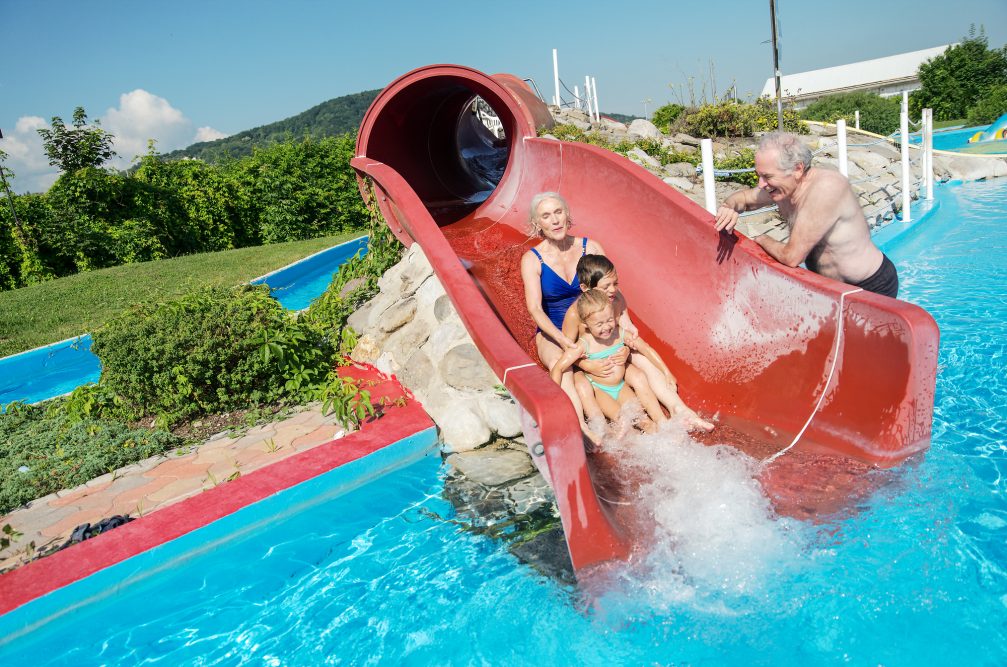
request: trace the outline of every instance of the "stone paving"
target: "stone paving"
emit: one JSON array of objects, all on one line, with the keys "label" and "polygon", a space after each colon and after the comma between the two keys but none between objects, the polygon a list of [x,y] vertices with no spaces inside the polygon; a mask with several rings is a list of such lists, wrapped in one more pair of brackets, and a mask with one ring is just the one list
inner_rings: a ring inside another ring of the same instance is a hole
[{"label": "stone paving", "polygon": [[0,518],[0,525],[8,524],[21,535],[7,548],[0,550],[0,572],[20,566],[39,552],[65,543],[75,528],[86,523],[95,524],[104,518],[116,515],[127,515],[136,518],[185,499],[236,477],[282,460],[297,453],[342,437],[346,430],[330,416],[323,416],[316,405],[278,422],[257,426],[231,437],[226,432],[215,435],[198,447],[186,447],[127,466],[92,480],[75,488],[57,492],[36,500]]}]

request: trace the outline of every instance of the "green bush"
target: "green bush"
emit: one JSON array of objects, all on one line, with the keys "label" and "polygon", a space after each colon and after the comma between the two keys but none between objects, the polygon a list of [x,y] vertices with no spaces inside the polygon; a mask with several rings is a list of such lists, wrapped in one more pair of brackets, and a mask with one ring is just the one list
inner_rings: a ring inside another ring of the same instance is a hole
[{"label": "green bush", "polygon": [[71,488],[128,464],[160,453],[181,445],[183,441],[169,433],[92,420],[78,420],[54,410],[14,404],[0,415],[0,514],[4,514],[32,500],[62,489]]},{"label": "green bush", "polygon": [[967,118],[967,123],[972,126],[991,124],[1007,112],[1007,84],[990,87],[981,101],[970,109]]},{"label": "green bush", "polygon": [[657,108],[652,115],[652,122],[664,133],[669,133],[671,125],[685,110],[684,106],[677,104],[670,103]]},{"label": "green bush", "polygon": [[331,349],[318,334],[284,310],[263,285],[235,288],[202,288],[165,303],[139,305],[108,322],[94,333],[92,350],[102,362],[101,387],[114,395],[118,407],[98,412],[128,419],[154,414],[166,425],[184,418],[291,397],[312,398],[314,389],[323,382],[330,368]]},{"label": "green bush", "polygon": [[977,36],[973,27],[967,37],[941,54],[920,65],[918,71],[921,87],[910,94],[910,109],[913,116],[918,117],[922,108],[932,107],[935,121],[965,118],[973,107],[987,97],[992,87],[1007,84],[1007,46],[997,49],[989,49],[987,38],[981,30]]},{"label": "green bush", "polygon": [[854,127],[855,119],[855,111],[860,110],[860,129],[882,135],[888,135],[900,128],[900,101],[898,97],[884,98],[874,93],[862,92],[853,92],[827,96],[816,101],[800,112],[803,119],[832,123],[841,118],[846,120],[848,127]]},{"label": "green bush", "polygon": [[[679,123],[684,131],[693,136],[702,138],[717,137],[745,137],[752,136],[757,132],[766,132],[778,129],[778,121],[775,103],[767,98],[761,98],[752,103],[725,102],[704,105],[696,109],[687,111],[680,119]],[[784,107],[784,130],[800,134],[807,134],[808,130],[801,121],[796,111],[789,107]]]}]

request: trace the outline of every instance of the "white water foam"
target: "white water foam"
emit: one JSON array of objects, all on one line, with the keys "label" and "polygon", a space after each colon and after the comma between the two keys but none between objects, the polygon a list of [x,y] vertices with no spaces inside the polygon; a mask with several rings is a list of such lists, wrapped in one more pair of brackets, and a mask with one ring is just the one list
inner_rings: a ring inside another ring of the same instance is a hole
[{"label": "white water foam", "polygon": [[[758,462],[728,445],[705,445],[693,440],[679,423],[665,422],[655,434],[644,434],[617,423],[610,431],[626,433],[622,438],[607,437],[602,449],[619,460],[619,474],[644,481],[629,500],[637,504],[642,523],[652,522],[653,530],[648,546],[628,562],[588,576],[588,589],[596,610],[620,617],[642,613],[666,613],[683,606],[715,613],[732,614],[745,613],[753,600],[763,599],[779,579],[780,570],[797,568],[805,544],[796,521],[777,517],[758,480]],[[632,411],[624,409],[623,421],[636,418]]]}]

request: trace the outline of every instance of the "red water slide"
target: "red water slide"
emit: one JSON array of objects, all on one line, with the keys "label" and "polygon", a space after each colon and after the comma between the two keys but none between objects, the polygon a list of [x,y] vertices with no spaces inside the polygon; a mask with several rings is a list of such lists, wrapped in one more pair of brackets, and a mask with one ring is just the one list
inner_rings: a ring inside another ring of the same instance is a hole
[{"label": "red water slide", "polygon": [[[415,70],[394,81],[374,101],[361,124],[354,166],[363,181],[371,181],[384,217],[400,241],[420,243],[480,351],[497,375],[538,424],[574,567],[626,556],[633,545],[595,492],[573,407],[532,356],[533,325],[524,307],[518,259],[532,243],[527,234],[528,202],[541,191],[560,191],[571,205],[575,233],[599,240],[614,263],[635,320],[678,378],[683,399],[706,415],[719,414],[722,425],[755,439],[770,453],[796,444],[796,451],[833,453],[882,466],[893,465],[929,446],[939,331],[930,315],[916,306],[866,292],[775,262],[749,239],[716,233],[708,212],[629,160],[589,145],[537,138],[537,129],[553,123],[546,107],[519,78],[503,74],[490,76],[462,66],[434,65]],[[500,132],[478,112],[485,101],[502,124]]]}]

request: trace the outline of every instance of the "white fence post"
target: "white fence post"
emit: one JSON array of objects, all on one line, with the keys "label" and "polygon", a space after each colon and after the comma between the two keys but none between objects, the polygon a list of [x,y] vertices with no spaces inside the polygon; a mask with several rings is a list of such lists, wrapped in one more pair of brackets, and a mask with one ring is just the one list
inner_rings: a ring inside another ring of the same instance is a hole
[{"label": "white fence post", "polygon": [[585,96],[587,107],[587,111],[589,118],[593,121],[594,114],[593,111],[593,104],[590,83],[590,76],[585,76]]},{"label": "white fence post", "polygon": [[705,208],[712,214],[716,214],[717,208],[714,175],[714,170],[712,144],[712,139],[701,139],[701,150],[705,196]]},{"label": "white fence post", "polygon": [[900,120],[901,147],[902,155],[902,218],[903,222],[911,222],[911,217],[910,168],[908,130],[909,126],[908,121],[908,112],[906,104],[907,92],[904,96],[904,105]]},{"label": "white fence post", "polygon": [[578,110],[582,110],[582,101],[580,97],[579,91],[579,87],[575,84],[574,89],[575,105]]},{"label": "white fence post", "polygon": [[848,177],[849,173],[848,169],[847,140],[846,124],[845,119],[838,119],[836,124],[837,128],[838,156],[839,166],[839,170],[842,175]]},{"label": "white fence post", "polygon": [[595,121],[600,123],[600,111],[598,99],[596,79],[592,75],[591,79],[592,91],[594,99]]},{"label": "white fence post", "polygon": [[860,114],[859,110],[855,110],[855,128],[860,131]]},{"label": "white fence post", "polygon": [[555,90],[554,103],[557,107],[560,106],[561,97],[560,96],[559,78],[558,67],[558,50],[554,48],[552,51],[554,75],[554,88]]},{"label": "white fence post", "polygon": [[930,201],[933,200],[933,183],[934,179],[933,162],[933,113],[931,107],[923,110],[925,119],[924,142],[925,168],[926,200]]}]

